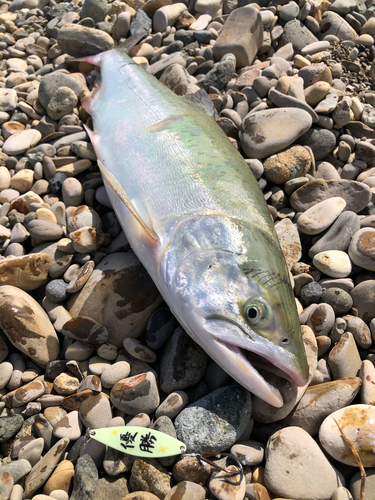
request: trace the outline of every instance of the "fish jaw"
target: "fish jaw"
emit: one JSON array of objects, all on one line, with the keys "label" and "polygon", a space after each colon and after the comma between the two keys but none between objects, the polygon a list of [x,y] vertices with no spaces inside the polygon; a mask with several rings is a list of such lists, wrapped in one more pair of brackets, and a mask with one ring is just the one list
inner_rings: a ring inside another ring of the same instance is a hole
[{"label": "fish jaw", "polygon": [[247,331],[243,331],[240,326],[232,324],[224,319],[212,319],[206,320],[204,326],[206,331],[210,334],[217,340],[224,344],[229,348],[237,352],[246,359],[247,363],[252,364],[261,369],[275,374],[285,379],[298,386],[303,386],[307,383],[306,374],[306,370],[300,364],[296,355],[286,349],[276,345],[268,340],[259,336],[254,332],[249,336]]},{"label": "fish jaw", "polygon": [[232,344],[227,343],[217,339],[212,334],[207,328],[207,321],[200,321],[199,316],[195,316],[193,321],[192,313],[189,316],[189,327],[184,326],[192,338],[205,349],[209,356],[225,369],[228,374],[247,390],[273,406],[278,408],[282,407],[284,403],[280,391],[266,381],[254,366],[249,362],[240,348]]}]

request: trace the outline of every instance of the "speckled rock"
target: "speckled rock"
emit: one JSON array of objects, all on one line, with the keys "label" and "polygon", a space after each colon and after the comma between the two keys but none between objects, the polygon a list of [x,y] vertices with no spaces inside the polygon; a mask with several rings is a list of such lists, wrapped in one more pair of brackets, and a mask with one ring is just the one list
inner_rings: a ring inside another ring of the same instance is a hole
[{"label": "speckled rock", "polygon": [[266,159],[263,165],[264,167],[264,175],[266,179],[276,184],[284,184],[289,180],[299,177],[304,177],[309,170],[311,165],[311,158],[306,149],[301,146],[293,146],[288,149]]},{"label": "speckled rock", "polygon": [[87,453],[78,458],[75,468],[75,473],[73,487],[70,500],[92,500],[99,477],[97,468],[92,458]]},{"label": "speckled rock", "polygon": [[150,315],[161,304],[161,298],[157,289],[135,255],[130,251],[129,253],[114,253],[106,257],[98,264],[83,288],[68,300],[68,309],[73,318],[77,316],[87,316],[96,321],[108,330],[108,342],[121,347],[124,338],[128,337],[137,338],[143,333]]},{"label": "speckled rock", "polygon": [[[46,313],[36,301],[29,295],[18,288],[9,285],[0,286],[0,323],[10,342],[22,352],[44,366],[57,357],[59,350],[59,342],[55,331]],[[15,309],[19,311],[17,315],[14,314]]]},{"label": "speckled rock", "polygon": [[365,227],[358,231],[354,234],[350,243],[348,252],[350,257],[354,263],[360,267],[371,271],[375,271],[375,228]]},{"label": "speckled rock", "polygon": [[302,253],[302,248],[300,239],[298,231],[296,227],[290,219],[286,218],[278,222],[275,226],[275,230],[277,235],[288,266],[289,270],[301,259]]},{"label": "speckled rock", "polygon": [[305,211],[299,218],[297,222],[298,229],[305,234],[315,235],[320,233],[329,227],[346,207],[346,203],[344,199],[340,197],[332,197],[317,204]]},{"label": "speckled rock", "polygon": [[160,465],[156,459],[149,459],[136,459],[133,465],[129,482],[131,488],[136,491],[138,490],[151,492],[162,500],[171,488],[170,484],[171,480],[165,469]]},{"label": "speckled rock", "polygon": [[111,36],[100,30],[75,24],[66,24],[60,29],[57,39],[60,48],[63,52],[75,57],[83,57],[97,54],[113,48],[114,42]]},{"label": "speckled rock", "polygon": [[205,396],[187,407],[176,417],[175,425],[177,437],[187,445],[187,453],[196,453],[204,451],[223,451],[233,445],[236,440],[242,433],[248,424],[251,414],[251,397],[250,393],[240,386],[225,386]]}]

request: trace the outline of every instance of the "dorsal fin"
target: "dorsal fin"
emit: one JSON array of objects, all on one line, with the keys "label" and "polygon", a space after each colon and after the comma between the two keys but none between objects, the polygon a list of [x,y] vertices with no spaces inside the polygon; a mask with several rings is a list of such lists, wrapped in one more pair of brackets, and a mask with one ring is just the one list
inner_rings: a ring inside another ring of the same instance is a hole
[{"label": "dorsal fin", "polygon": [[125,205],[131,213],[136,219],[150,238],[156,243],[159,241],[159,238],[153,229],[148,226],[135,207],[129,198],[120,184],[110,171],[98,160],[97,160],[100,170],[104,178],[116,194]]}]

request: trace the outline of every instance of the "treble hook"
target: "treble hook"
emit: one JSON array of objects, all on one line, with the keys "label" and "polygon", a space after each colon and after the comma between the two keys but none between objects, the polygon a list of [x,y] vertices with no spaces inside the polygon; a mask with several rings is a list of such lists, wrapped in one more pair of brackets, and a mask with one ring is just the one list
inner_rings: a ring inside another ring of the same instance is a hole
[{"label": "treble hook", "polygon": [[[196,455],[198,459],[205,462],[213,467],[218,470],[222,471],[231,476],[240,475],[239,481],[232,481],[223,475],[219,476],[215,476],[215,479],[222,479],[226,482],[232,485],[236,486],[241,484],[244,474],[242,465],[236,457],[231,454],[227,453],[222,453],[214,454],[216,453],[203,452],[202,454]],[[235,462],[238,469],[235,471],[224,468],[212,461],[207,458],[203,455],[219,456],[220,459],[222,455],[231,458]]]}]

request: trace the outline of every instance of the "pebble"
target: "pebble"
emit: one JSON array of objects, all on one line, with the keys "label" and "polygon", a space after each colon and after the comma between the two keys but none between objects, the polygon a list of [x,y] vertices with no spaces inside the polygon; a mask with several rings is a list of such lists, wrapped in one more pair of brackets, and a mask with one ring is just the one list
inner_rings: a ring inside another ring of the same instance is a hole
[{"label": "pebble", "polygon": [[337,278],[344,278],[350,275],[352,268],[351,262],[348,255],[344,252],[337,250],[327,250],[329,251],[324,251],[317,254],[313,257],[313,265],[325,274],[332,277]]},{"label": "pebble", "polygon": [[14,155],[19,155],[23,153],[33,147],[36,146],[41,139],[42,135],[38,130],[34,129],[28,129],[12,135],[5,141],[2,149],[4,153],[11,156]]},{"label": "pebble", "polygon": [[336,315],[341,315],[346,313],[350,311],[353,305],[353,301],[349,293],[342,289],[338,287],[333,286],[324,290],[321,297],[321,301],[330,305]]},{"label": "pebble", "polygon": [[110,397],[113,405],[120,410],[130,415],[135,415],[140,412],[148,414],[155,410],[159,405],[160,401],[154,374],[151,371],[143,374],[123,379],[116,383],[112,388]]},{"label": "pebble", "polygon": [[[178,439],[185,443],[187,447],[186,453],[198,453],[198,448],[202,451],[222,451],[232,446],[245,429],[251,415],[251,396],[249,392],[239,386],[225,386],[202,398],[193,404],[186,407],[175,419],[175,427]],[[220,422],[219,427],[216,422]]]},{"label": "pebble", "polygon": [[[22,352],[27,355],[32,359],[44,366],[49,362],[57,358],[59,350],[59,342],[54,329],[47,315],[38,303],[28,294],[20,289],[10,285],[5,285],[0,288],[1,307],[0,305],[0,322],[4,332],[12,344]],[[19,315],[14,315],[14,311],[19,311]]]},{"label": "pebble", "polygon": [[301,146],[292,146],[285,151],[281,152],[266,159],[263,165],[264,169],[264,175],[266,179],[276,184],[284,184],[288,181],[295,178],[302,177],[309,171],[311,164],[311,158],[306,149]]},{"label": "pebble", "polygon": [[302,214],[299,218],[297,224],[299,230],[303,233],[313,235],[318,234],[323,231],[333,223],[340,214],[346,208],[346,203],[344,199],[339,197],[332,197],[317,204]]},{"label": "pebble", "polygon": [[351,442],[357,451],[364,467],[373,467],[375,463],[375,459],[373,451],[374,429],[374,415],[375,411],[373,406],[360,404],[346,407],[331,413],[323,422],[319,431],[319,440],[326,451],[337,460],[342,463],[356,467],[358,464],[349,447],[342,438],[340,428]]},{"label": "pebble", "polygon": [[276,109],[262,111],[255,114],[248,114],[243,121],[241,129],[242,137],[241,145],[244,151],[249,158],[253,158],[262,159],[278,152],[290,145],[296,139],[310,128],[312,121],[311,117],[306,111],[293,108],[274,108]]},{"label": "pebble", "polygon": [[365,227],[358,230],[352,237],[349,247],[348,252],[351,259],[353,263],[364,269],[370,270],[371,271],[375,270],[375,260],[373,257],[373,246],[375,243],[375,229],[369,227]]},{"label": "pebble", "polygon": [[329,366],[333,377],[336,381],[341,378],[357,376],[358,372],[361,367],[361,359],[353,335],[349,332],[345,332],[329,354],[328,359]]},{"label": "pebble", "polygon": [[267,456],[264,474],[265,486],[281,498],[302,498],[317,499],[330,498],[337,487],[345,484],[343,476],[329,462],[317,444],[307,432],[296,426],[282,429],[271,436],[267,445]]}]

